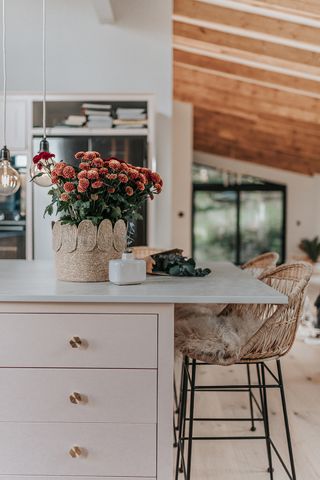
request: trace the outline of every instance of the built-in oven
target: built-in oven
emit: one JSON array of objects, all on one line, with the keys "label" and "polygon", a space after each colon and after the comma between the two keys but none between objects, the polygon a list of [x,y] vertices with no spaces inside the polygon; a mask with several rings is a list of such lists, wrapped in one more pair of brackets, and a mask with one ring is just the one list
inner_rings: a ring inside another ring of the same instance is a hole
[{"label": "built-in oven", "polygon": [[12,156],[12,166],[19,172],[21,184],[20,188],[14,195],[6,196],[0,195],[0,259],[26,259],[26,177],[27,157],[24,155]]}]

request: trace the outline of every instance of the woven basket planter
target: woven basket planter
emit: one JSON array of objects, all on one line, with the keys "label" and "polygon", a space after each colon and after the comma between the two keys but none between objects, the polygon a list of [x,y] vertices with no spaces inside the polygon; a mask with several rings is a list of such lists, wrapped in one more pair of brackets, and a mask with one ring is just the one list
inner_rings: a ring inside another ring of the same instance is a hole
[{"label": "woven basket planter", "polygon": [[74,225],[62,225],[59,221],[54,224],[53,229],[53,248],[55,253],[56,271],[58,280],[74,282],[101,282],[108,281],[109,277],[109,260],[120,258],[126,247],[127,243],[127,229],[124,220],[118,220],[113,227],[110,220],[103,220],[97,228],[90,220],[84,220],[78,226]]}]

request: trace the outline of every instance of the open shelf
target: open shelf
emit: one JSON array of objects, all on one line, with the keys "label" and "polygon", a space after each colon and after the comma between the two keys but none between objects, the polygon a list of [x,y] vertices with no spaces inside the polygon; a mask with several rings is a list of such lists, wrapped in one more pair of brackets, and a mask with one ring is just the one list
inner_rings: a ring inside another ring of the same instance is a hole
[{"label": "open shelf", "polygon": [[[148,128],[136,128],[122,129],[112,128],[106,129],[102,128],[98,129],[94,129],[85,127],[55,127],[53,128],[47,128],[46,132],[48,137],[51,136],[128,136],[126,137],[135,136],[148,136]],[[32,128],[32,136],[43,136],[43,128]]]}]

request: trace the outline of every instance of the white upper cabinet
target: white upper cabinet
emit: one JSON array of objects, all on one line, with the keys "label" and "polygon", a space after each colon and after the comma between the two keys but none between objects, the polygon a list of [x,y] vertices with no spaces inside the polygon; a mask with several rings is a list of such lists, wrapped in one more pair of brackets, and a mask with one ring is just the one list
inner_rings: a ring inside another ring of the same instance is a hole
[{"label": "white upper cabinet", "polygon": [[[13,99],[9,97],[7,100],[7,120],[6,124],[7,140],[7,147],[10,149],[11,153],[25,151],[28,149],[28,132],[27,127],[28,123],[27,112],[27,101],[22,99]],[[1,146],[3,143],[3,99],[0,102],[0,130]]]}]

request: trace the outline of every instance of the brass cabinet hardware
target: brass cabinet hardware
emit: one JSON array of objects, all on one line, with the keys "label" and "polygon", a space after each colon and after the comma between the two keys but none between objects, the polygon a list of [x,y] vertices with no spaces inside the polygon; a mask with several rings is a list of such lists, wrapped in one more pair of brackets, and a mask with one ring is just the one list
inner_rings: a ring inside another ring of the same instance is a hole
[{"label": "brass cabinet hardware", "polygon": [[81,451],[80,447],[76,446],[72,447],[69,451],[70,456],[74,458],[80,457],[82,452]]},{"label": "brass cabinet hardware", "polygon": [[75,336],[71,338],[69,342],[72,348],[78,348],[82,345],[82,341],[80,337],[76,336]]},{"label": "brass cabinet hardware", "polygon": [[83,400],[81,394],[80,394],[77,392],[72,392],[74,393],[70,394],[69,398],[71,403],[75,404],[79,404]]}]

